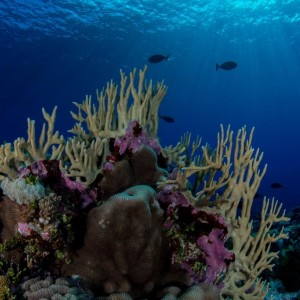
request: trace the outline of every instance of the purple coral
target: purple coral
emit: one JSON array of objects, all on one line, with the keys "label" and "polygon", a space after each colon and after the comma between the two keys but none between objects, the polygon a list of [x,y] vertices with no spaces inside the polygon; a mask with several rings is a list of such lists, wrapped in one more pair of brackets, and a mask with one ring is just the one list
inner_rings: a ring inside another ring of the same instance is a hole
[{"label": "purple coral", "polygon": [[182,193],[178,191],[174,191],[170,189],[169,190],[167,185],[167,189],[165,189],[161,191],[157,194],[158,199],[160,203],[163,207],[165,206],[167,207],[172,204],[173,206],[176,205],[180,205],[184,207],[189,207],[190,205],[189,201],[184,197]]},{"label": "purple coral", "polygon": [[34,162],[30,165],[24,168],[21,168],[18,170],[20,179],[21,178],[25,178],[31,175],[35,175],[36,176],[42,181],[46,181],[48,182],[60,176],[59,162],[56,160],[39,160],[41,161],[36,161]]},{"label": "purple coral", "polygon": [[205,275],[204,282],[209,283],[213,283],[217,280],[219,275],[226,271],[227,267],[227,262],[233,261],[234,255],[232,252],[225,248],[224,243],[225,238],[224,233],[221,229],[217,228],[213,228],[211,232],[210,232],[208,236],[204,235],[198,238],[197,242],[198,246],[206,253],[205,260],[207,265],[207,269]]},{"label": "purple coral", "polygon": [[96,190],[87,187],[80,182],[75,180],[71,180],[66,174],[60,171],[59,166],[59,160],[41,160],[35,162],[29,166],[19,169],[19,177],[24,178],[28,178],[33,175],[37,178],[46,186],[50,187],[52,191],[58,194],[65,193],[66,189],[68,191],[69,197],[73,199],[76,204],[79,204],[80,208],[85,208],[90,204],[96,202],[97,195]]},{"label": "purple coral", "polygon": [[48,171],[44,162],[45,161],[35,161],[31,166],[31,170],[33,174],[39,176],[41,180],[45,180],[46,179],[48,175]]},{"label": "purple coral", "polygon": [[203,281],[207,283],[215,283],[223,271],[225,272],[229,261],[232,261],[234,258],[233,254],[225,248],[225,244],[227,232],[227,225],[225,221],[219,214],[193,207],[181,192],[169,189],[165,189],[158,193],[158,199],[165,212],[165,218],[164,225],[172,253],[171,259],[173,264],[179,264],[187,273],[194,282],[198,282]]},{"label": "purple coral", "polygon": [[124,136],[116,139],[114,145],[116,147],[119,149],[119,154],[122,155],[127,151],[134,153],[142,146],[148,146],[153,149],[156,153],[158,156],[161,152],[161,148],[156,139],[150,137],[143,129],[138,122],[134,120],[130,122]]},{"label": "purple coral", "polygon": [[31,232],[31,229],[29,227],[27,223],[23,222],[19,222],[18,225],[18,232],[23,236],[30,236]]},{"label": "purple coral", "polygon": [[90,204],[96,202],[97,196],[96,190],[89,188],[88,188],[81,183],[81,182],[72,180],[63,173],[61,173],[61,181],[62,185],[68,189],[68,190],[78,194],[78,198],[80,199],[81,203],[81,208],[85,208],[86,207]]}]

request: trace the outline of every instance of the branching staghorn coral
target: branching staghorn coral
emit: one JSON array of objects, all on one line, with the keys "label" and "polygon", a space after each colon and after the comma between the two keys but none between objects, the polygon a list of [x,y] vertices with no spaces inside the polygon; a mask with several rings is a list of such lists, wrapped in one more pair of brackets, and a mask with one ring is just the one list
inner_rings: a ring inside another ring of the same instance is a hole
[{"label": "branching staghorn coral", "polygon": [[[261,172],[259,166],[263,156],[259,149],[255,151],[251,146],[253,130],[250,133],[248,141],[246,137],[246,129],[242,128],[237,135],[234,153],[234,170],[226,189],[222,196],[225,201],[221,204],[220,211],[223,215],[229,224],[229,234],[232,238],[233,245],[232,249],[236,255],[236,260],[232,263],[224,281],[225,285],[223,291],[223,295],[230,296],[235,300],[242,299],[261,299],[267,294],[267,287],[266,282],[262,281],[259,277],[264,270],[271,270],[273,266],[273,260],[278,257],[276,252],[271,251],[271,244],[282,238],[288,238],[287,234],[283,233],[283,227],[279,233],[271,235],[270,230],[273,224],[276,223],[289,220],[285,215],[285,211],[281,212],[282,205],[278,205],[277,201],[264,198],[261,214],[261,220],[259,228],[255,235],[252,230],[251,210],[255,194],[266,171],[266,165]],[[241,210],[237,209],[241,204]]]},{"label": "branching staghorn coral", "polygon": [[[251,211],[255,194],[266,171],[266,165],[261,172],[259,166],[264,155],[258,150],[254,151],[251,145],[254,129],[251,130],[248,139],[245,126],[239,130],[233,143],[233,133],[228,126],[226,133],[221,125],[221,131],[218,135],[217,146],[213,155],[209,155],[207,147],[203,147],[203,164],[197,166],[193,163],[180,169],[175,180],[168,180],[160,185],[174,184],[189,200],[194,206],[205,206],[211,203],[215,205],[214,211],[223,216],[228,223],[228,234],[232,241],[232,250],[235,254],[235,261],[231,264],[224,280],[223,297],[235,300],[248,299],[263,299],[267,292],[267,284],[258,277],[267,269],[271,270],[273,266],[273,259],[277,257],[277,253],[271,251],[271,244],[282,238],[288,238],[282,229],[279,234],[270,235],[271,224],[289,220],[285,216],[285,212],[281,213],[281,206],[273,198],[271,201],[265,198],[263,203],[260,226],[256,235],[252,231]],[[188,179],[196,173],[205,171],[207,177],[200,189],[194,196],[188,188]]]},{"label": "branching staghorn coral", "polygon": [[[199,155],[194,157],[195,152],[200,146],[200,140],[199,138],[193,143],[191,157],[189,160],[185,159],[181,160],[181,164],[174,180],[169,180],[160,183],[160,188],[168,184],[175,184],[181,192],[188,198],[193,205],[200,206],[208,205],[212,196],[216,194],[216,192],[227,184],[229,179],[231,165],[230,161],[230,157],[232,150],[232,133],[229,126],[225,135],[223,127],[221,125],[221,133],[218,133],[218,141],[216,150],[212,154],[208,145],[203,146],[202,151],[203,155],[201,159]],[[189,179],[192,175],[196,174],[196,178],[195,187],[199,187],[201,181],[202,179],[202,187],[194,196],[189,188]],[[184,145],[184,149],[189,146],[189,139],[182,138],[180,144]],[[218,171],[218,179],[215,178]]]},{"label": "branching staghorn coral", "polygon": [[27,141],[23,138],[16,139],[13,144],[7,143],[0,146],[0,172],[7,175],[11,179],[17,178],[17,171],[22,166],[27,166],[36,161],[46,159],[60,159],[64,148],[64,139],[62,135],[59,135],[58,131],[54,132],[54,126],[57,108],[56,106],[50,116],[43,108],[42,111],[44,117],[47,122],[48,128],[46,133],[46,123],[43,124],[42,130],[37,144],[36,140],[35,125],[35,121],[27,118],[28,128],[27,132],[28,136]]},{"label": "branching staghorn coral", "polygon": [[[157,84],[156,88],[154,88],[151,80],[148,87],[145,82],[145,75],[147,68],[145,65],[144,69],[139,71],[139,81],[137,90],[135,87],[135,80],[136,68],[131,72],[129,84],[127,86],[127,76],[120,70],[121,79],[119,92],[117,85],[112,81],[107,84],[106,89],[97,94],[98,106],[92,105],[91,98],[87,96],[85,100],[81,103],[73,102],[78,109],[78,113],[71,112],[72,116],[77,122],[70,131],[84,140],[88,140],[94,137],[109,138],[114,138],[122,135],[131,120],[136,120],[143,128],[147,128],[148,134],[153,137],[157,137],[158,123],[158,110],[161,102],[166,93],[167,89],[163,82]],[[133,100],[132,104],[129,106],[130,95]],[[82,127],[85,126],[88,132]]]},{"label": "branching staghorn coral", "polygon": [[135,120],[143,127],[147,129],[148,134],[153,138],[157,138],[158,122],[158,110],[161,102],[166,93],[167,89],[163,82],[158,82],[155,88],[151,81],[146,85],[145,75],[147,70],[146,65],[143,70],[139,70],[139,79],[137,88],[135,88],[135,80],[136,68],[131,72],[129,83],[126,75],[120,70],[121,78],[120,87],[111,81],[107,85],[99,94],[97,90],[98,107],[92,103],[90,95],[81,103],[73,102],[78,109],[78,114],[71,112],[72,116],[77,122],[71,131],[75,136],[66,141],[54,129],[57,108],[56,106],[50,116],[43,108],[43,116],[47,122],[48,128],[46,133],[46,124],[44,124],[38,142],[36,142],[35,121],[28,119],[28,139],[18,138],[13,144],[7,143],[0,147],[0,171],[3,175],[7,175],[11,180],[17,178],[17,172],[20,167],[29,165],[36,161],[46,159],[55,159],[60,160],[60,168],[66,172],[67,176],[73,177],[87,185],[93,182],[103,167],[109,148],[109,139],[122,136],[130,121]]},{"label": "branching staghorn coral", "polygon": [[187,131],[180,139],[176,146],[169,146],[162,149],[162,153],[163,155],[167,160],[168,164],[173,164],[173,163],[177,164],[179,168],[182,167],[190,165],[191,163],[196,161],[197,160],[197,156],[195,154],[201,144],[201,137],[200,139],[198,135],[195,141],[192,142],[192,146],[191,153],[189,153],[191,140],[191,133]]},{"label": "branching staghorn coral", "polygon": [[184,165],[186,160],[185,152],[186,150],[185,146],[179,142],[178,142],[176,146],[173,146],[171,145],[167,147],[162,148],[162,153],[163,155],[166,159],[168,163],[168,164],[172,165],[173,163],[178,165]]},{"label": "branching staghorn coral", "polygon": [[[74,177],[78,180],[87,185],[93,182],[102,169],[104,163],[109,150],[109,139],[119,137],[123,135],[127,127],[132,120],[136,121],[143,127],[148,129],[147,132],[150,136],[157,138],[158,122],[158,110],[161,102],[166,93],[166,86],[162,83],[158,83],[156,88],[153,88],[152,80],[147,87],[145,81],[146,65],[145,68],[139,72],[139,81],[137,90],[135,87],[135,78],[136,68],[130,74],[130,81],[127,86],[127,76],[120,70],[121,80],[119,92],[118,86],[111,81],[107,84],[106,89],[97,94],[98,106],[92,104],[91,97],[87,97],[82,103],[73,102],[78,109],[78,114],[71,112],[72,116],[77,122],[70,132],[76,136],[67,142],[65,149],[67,157],[66,161],[60,163],[60,167],[67,172],[67,176]],[[129,106],[130,95],[133,99],[133,103]]]},{"label": "branching staghorn coral", "polygon": [[65,152],[67,157],[66,161],[60,160],[60,169],[65,171],[67,176],[74,177],[83,184],[87,185],[93,182],[101,170],[106,157],[109,152],[109,140],[106,138],[98,138],[94,139],[91,143],[86,141],[80,141],[74,138],[67,141],[65,148]]},{"label": "branching staghorn coral", "polygon": [[278,222],[290,220],[285,216],[285,212],[281,213],[281,207],[276,200],[264,199],[261,214],[261,222],[258,231],[255,235],[252,232],[252,222],[250,218],[250,210],[244,207],[252,205],[247,203],[248,198],[243,198],[242,211],[242,216],[236,214],[235,227],[228,226],[232,231],[228,234],[232,237],[233,245],[233,250],[236,254],[235,261],[231,264],[224,280],[224,287],[222,291],[223,296],[235,300],[246,299],[244,300],[258,299],[262,299],[266,296],[268,289],[268,284],[259,277],[264,270],[272,270],[273,266],[273,260],[278,257],[278,252],[271,251],[271,245],[280,239],[289,237],[283,232],[284,228],[277,234],[271,235],[270,230],[273,224]]}]

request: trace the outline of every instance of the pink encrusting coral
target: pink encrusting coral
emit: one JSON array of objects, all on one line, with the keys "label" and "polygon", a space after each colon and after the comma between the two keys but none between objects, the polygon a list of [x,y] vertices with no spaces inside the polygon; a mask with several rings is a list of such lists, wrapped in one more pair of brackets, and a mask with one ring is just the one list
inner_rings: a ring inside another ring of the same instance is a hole
[{"label": "pink encrusting coral", "polygon": [[41,161],[37,161],[30,165],[30,169],[32,174],[36,175],[42,180],[43,180],[47,179],[48,175],[47,165],[45,161],[39,160]]},{"label": "pink encrusting coral", "polygon": [[213,228],[211,232],[210,232],[208,236],[204,235],[199,237],[197,241],[198,246],[205,252],[206,270],[205,275],[204,282],[209,283],[215,283],[219,276],[226,272],[228,266],[230,262],[234,260],[234,253],[225,248],[224,243],[225,238],[224,231],[218,228]]},{"label": "pink encrusting coral", "polygon": [[114,146],[118,148],[119,154],[122,155],[127,151],[134,153],[142,146],[148,146],[153,149],[156,153],[158,156],[161,152],[161,148],[156,139],[150,137],[147,133],[140,125],[137,121],[133,121],[131,122],[130,122],[124,136],[116,139],[114,145]]},{"label": "pink encrusting coral", "polygon": [[181,192],[174,190],[174,188],[172,187],[166,186],[162,191],[158,192],[158,198],[160,202],[161,205],[167,207],[170,205],[174,205],[172,206],[179,205],[184,207],[188,207],[191,206],[191,205]]},{"label": "pink encrusting coral", "polygon": [[[75,241],[75,225],[79,217],[87,206],[96,204],[97,193],[94,188],[84,186],[80,181],[72,180],[59,170],[58,164],[58,160],[41,160],[19,170],[19,178],[11,182],[10,186],[14,187],[14,192],[12,195],[16,198],[16,202],[23,204],[17,206],[16,210],[21,217],[15,220],[15,232],[19,233],[16,238],[15,244],[22,248],[24,257],[23,262],[31,269],[41,268],[53,272],[53,274],[57,273],[60,265],[68,260],[69,251],[72,245]],[[24,201],[24,192],[29,188],[36,189],[41,186],[45,192],[42,196],[33,198],[33,201]],[[7,217],[4,212],[10,213],[11,207],[14,201],[10,201],[9,207],[2,213],[1,224]],[[6,185],[3,185],[4,192],[10,195],[10,191]],[[22,179],[23,186],[13,184]]]},{"label": "pink encrusting coral", "polygon": [[19,177],[31,182],[31,184],[35,184],[39,182],[42,182],[44,186],[48,186],[54,191],[58,193],[65,190],[69,192],[69,195],[73,195],[80,204],[81,208],[84,208],[89,205],[96,202],[96,198],[97,196],[95,190],[84,185],[80,181],[72,180],[67,176],[65,172],[61,172],[59,168],[59,161],[55,160],[41,160],[35,162],[27,167],[19,169]]},{"label": "pink encrusting coral", "polygon": [[161,148],[158,142],[155,138],[150,137],[147,132],[140,125],[137,121],[131,121],[125,131],[124,135],[115,139],[113,151],[106,157],[106,161],[103,165],[103,173],[105,174],[110,171],[114,170],[115,164],[123,159],[127,159],[137,152],[142,148],[146,148],[150,149],[155,153],[155,157],[161,154]]},{"label": "pink encrusting coral", "polygon": [[169,245],[172,250],[172,263],[180,265],[190,276],[194,282],[204,282],[213,284],[217,282],[223,271],[226,272],[229,262],[234,259],[234,255],[225,246],[227,230],[227,224],[221,216],[212,212],[202,210],[192,206],[181,192],[177,191],[173,191],[167,187],[158,193],[158,199],[165,212],[164,228],[169,239]]},{"label": "pink encrusting coral", "polygon": [[79,196],[78,197],[81,203],[81,208],[84,208],[91,204],[96,202],[97,196],[97,192],[94,190],[96,189],[88,188],[80,182],[75,180],[71,180],[66,174],[62,172],[61,174],[61,178],[60,182],[61,182],[63,186],[65,186],[68,190],[79,194]]},{"label": "pink encrusting coral", "polygon": [[18,225],[18,232],[23,236],[30,236],[32,230],[30,229],[28,224],[23,222],[19,222]]}]

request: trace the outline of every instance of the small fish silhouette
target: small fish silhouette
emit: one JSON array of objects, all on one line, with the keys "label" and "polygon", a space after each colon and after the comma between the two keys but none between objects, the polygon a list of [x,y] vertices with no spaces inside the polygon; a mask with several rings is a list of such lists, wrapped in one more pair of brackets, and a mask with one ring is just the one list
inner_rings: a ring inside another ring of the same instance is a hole
[{"label": "small fish silhouette", "polygon": [[151,63],[158,63],[164,61],[162,60],[166,60],[167,61],[169,57],[169,55],[165,56],[163,55],[157,54],[155,55],[154,55],[150,57],[149,57],[148,61]]},{"label": "small fish silhouette", "polygon": [[282,184],[278,182],[275,182],[271,184],[270,187],[274,189],[284,188],[283,187],[283,185]]},{"label": "small fish silhouette", "polygon": [[254,196],[254,200],[255,199],[263,198],[263,196],[258,192],[256,192]]},{"label": "small fish silhouette", "polygon": [[225,62],[221,64],[220,65],[216,63],[216,71],[218,71],[220,69],[227,70],[231,70],[236,68],[237,67],[237,63],[233,61],[229,61]]},{"label": "small fish silhouette", "polygon": [[173,117],[164,115],[159,115],[159,118],[165,121],[166,122],[171,123],[175,122],[175,119]]}]

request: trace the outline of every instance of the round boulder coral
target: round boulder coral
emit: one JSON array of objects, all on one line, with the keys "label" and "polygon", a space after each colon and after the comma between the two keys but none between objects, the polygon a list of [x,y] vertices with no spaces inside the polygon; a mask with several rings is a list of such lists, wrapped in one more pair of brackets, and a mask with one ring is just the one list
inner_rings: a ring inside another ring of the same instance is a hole
[{"label": "round boulder coral", "polygon": [[167,176],[167,171],[159,167],[157,163],[157,156],[154,150],[147,146],[141,146],[138,150],[130,155],[130,159],[124,159],[115,163],[111,170],[104,172],[104,175],[99,184],[102,191],[105,199],[131,186],[138,185],[149,185],[154,186],[162,177]]},{"label": "round boulder coral", "polygon": [[119,292],[127,292],[134,296],[151,291],[159,278],[164,259],[165,247],[161,226],[163,213],[156,199],[156,193],[150,186],[140,185],[128,189],[111,197],[102,205],[93,209],[88,213],[87,220],[87,227],[84,242],[84,246],[73,256],[73,262],[69,265],[65,265],[63,270],[65,274],[77,274],[84,279],[88,287],[96,293],[106,292],[107,294]]}]

